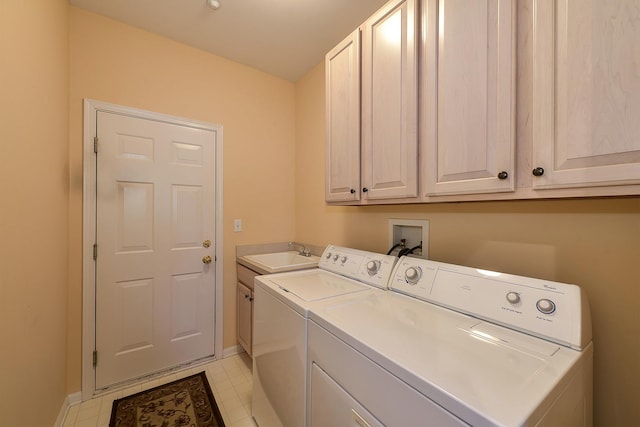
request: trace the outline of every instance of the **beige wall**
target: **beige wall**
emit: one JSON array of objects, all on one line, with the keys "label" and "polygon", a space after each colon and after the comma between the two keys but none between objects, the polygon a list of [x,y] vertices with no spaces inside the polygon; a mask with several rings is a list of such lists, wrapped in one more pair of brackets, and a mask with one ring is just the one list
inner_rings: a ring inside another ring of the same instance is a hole
[{"label": "beige wall", "polygon": [[577,284],[586,290],[591,304],[595,351],[595,426],[640,426],[640,311],[637,306],[640,301],[640,284],[637,269],[640,258],[640,197],[568,200],[524,201],[357,207],[331,207],[324,204],[324,94],[324,68],[322,63],[296,84],[296,162],[297,177],[296,200],[296,239],[318,245],[331,243],[382,252],[388,249],[387,218],[428,219],[430,226],[429,254],[432,259]]},{"label": "beige wall", "polygon": [[0,5],[0,179],[2,183],[0,217],[0,382],[0,424],[8,426],[50,426],[56,418],[66,396],[66,355],[68,211],[67,199],[68,195],[68,33],[66,0],[1,0]]},{"label": "beige wall", "polygon": [[[5,345],[0,357],[0,402],[4,402],[3,423],[16,426],[49,425],[56,416],[66,394],[80,390],[82,267],[82,98],[90,98],[224,125],[224,228],[225,348],[235,344],[235,245],[294,239],[318,245],[332,243],[379,251],[387,250],[387,219],[395,217],[429,219],[431,236],[429,250],[433,259],[580,284],[591,300],[595,347],[595,414],[597,426],[632,426],[640,420],[638,380],[640,376],[640,311],[635,308],[640,292],[634,268],[640,256],[640,198],[496,202],[366,207],[331,207],[324,204],[324,69],[321,64],[294,86],[289,82],[72,7],[67,15],[67,0],[3,0],[0,4],[0,171],[3,184],[3,206],[0,210],[0,338]],[[245,231],[233,234],[232,219],[243,218]],[[38,411],[28,410],[33,401],[38,401]],[[30,399],[15,399],[14,395],[28,395]]]},{"label": "beige wall", "polygon": [[[223,147],[224,282],[224,348],[235,345],[235,248],[237,244],[262,243],[292,239],[294,235],[294,151],[295,101],[293,84],[261,72],[71,6],[70,11],[70,149],[71,171],[70,218],[70,260],[68,392],[80,390],[81,348],[82,271],[82,99],[88,98],[223,125]],[[235,218],[243,219],[244,231],[234,234],[232,224]]]}]

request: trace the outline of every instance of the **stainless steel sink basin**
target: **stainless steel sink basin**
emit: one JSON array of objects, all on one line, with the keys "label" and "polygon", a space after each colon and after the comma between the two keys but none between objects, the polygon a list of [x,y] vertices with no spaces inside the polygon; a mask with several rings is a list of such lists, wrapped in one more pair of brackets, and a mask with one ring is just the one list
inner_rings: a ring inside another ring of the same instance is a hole
[{"label": "stainless steel sink basin", "polygon": [[265,254],[247,255],[242,257],[247,261],[260,267],[270,273],[272,273],[317,267],[320,257],[312,255],[308,257],[300,255],[295,251],[288,251],[286,252],[267,253]]}]

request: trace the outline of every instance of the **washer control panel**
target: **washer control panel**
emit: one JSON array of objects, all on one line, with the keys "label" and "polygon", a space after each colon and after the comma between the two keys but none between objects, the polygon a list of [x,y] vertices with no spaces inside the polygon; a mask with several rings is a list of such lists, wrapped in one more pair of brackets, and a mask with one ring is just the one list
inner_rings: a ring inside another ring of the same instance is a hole
[{"label": "washer control panel", "polygon": [[578,286],[532,278],[477,269],[416,258],[402,257],[398,262],[389,283],[391,289],[441,306],[514,329],[519,330],[573,348],[580,349],[591,340],[591,328],[589,308],[585,296]]},{"label": "washer control panel", "polygon": [[397,258],[393,256],[332,245],[328,245],[319,262],[319,268],[326,270],[384,289],[388,288],[388,282],[396,262]]}]

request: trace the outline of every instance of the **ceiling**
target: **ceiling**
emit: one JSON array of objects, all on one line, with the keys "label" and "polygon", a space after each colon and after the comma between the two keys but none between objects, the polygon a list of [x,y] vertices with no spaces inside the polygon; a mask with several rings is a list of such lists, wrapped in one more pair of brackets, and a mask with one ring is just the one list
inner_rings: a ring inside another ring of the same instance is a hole
[{"label": "ceiling", "polygon": [[209,52],[252,67],[293,82],[297,81],[308,71],[323,60],[325,53],[354,30],[388,0],[220,0],[221,5],[216,11],[209,7],[206,0],[69,0],[70,4]]}]

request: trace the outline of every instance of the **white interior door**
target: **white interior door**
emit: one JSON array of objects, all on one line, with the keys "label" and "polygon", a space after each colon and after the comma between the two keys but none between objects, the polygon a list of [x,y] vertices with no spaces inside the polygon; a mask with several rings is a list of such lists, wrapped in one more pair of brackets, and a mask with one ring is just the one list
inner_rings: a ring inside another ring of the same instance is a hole
[{"label": "white interior door", "polygon": [[96,214],[96,280],[95,333],[97,360],[95,371],[95,388],[99,389],[214,354],[215,292],[215,179],[216,131],[111,112],[97,111]]}]

